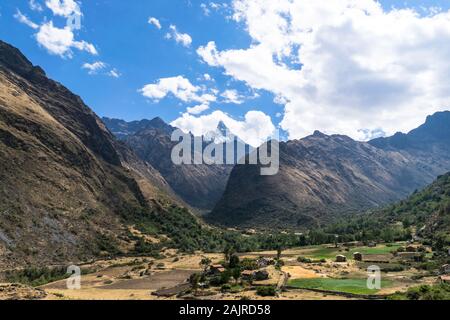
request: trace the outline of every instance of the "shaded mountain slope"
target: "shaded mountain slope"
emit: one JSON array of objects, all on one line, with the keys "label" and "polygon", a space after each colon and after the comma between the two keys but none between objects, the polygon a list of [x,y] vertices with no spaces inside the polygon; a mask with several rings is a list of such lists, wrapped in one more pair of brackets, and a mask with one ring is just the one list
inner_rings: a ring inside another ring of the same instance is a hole
[{"label": "shaded mountain slope", "polygon": [[58,83],[48,79],[42,69],[34,66],[15,48],[0,41],[0,247],[1,265],[21,265],[38,262],[42,264],[82,260],[97,256],[103,252],[115,253],[117,247],[127,250],[133,247],[126,224],[133,221],[135,212],[168,213],[160,203],[173,203],[170,196],[171,190],[158,171],[142,161],[123,143],[117,142],[98,117],[84,104],[80,98]]}]

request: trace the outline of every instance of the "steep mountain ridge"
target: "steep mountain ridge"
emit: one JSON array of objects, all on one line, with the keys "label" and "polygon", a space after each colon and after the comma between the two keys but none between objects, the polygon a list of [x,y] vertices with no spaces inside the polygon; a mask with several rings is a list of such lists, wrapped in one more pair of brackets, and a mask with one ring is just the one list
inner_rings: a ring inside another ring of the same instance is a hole
[{"label": "steep mountain ridge", "polygon": [[126,250],[134,246],[128,236],[127,215],[134,212],[146,212],[165,211],[157,201],[173,203],[170,188],[159,172],[138,158],[126,145],[117,141],[100,120],[83,102],[80,98],[58,83],[47,78],[44,71],[27,60],[18,49],[0,41],[0,258],[0,265],[23,265],[27,263],[53,263],[84,260],[98,255],[103,251],[108,252],[116,245]]}]

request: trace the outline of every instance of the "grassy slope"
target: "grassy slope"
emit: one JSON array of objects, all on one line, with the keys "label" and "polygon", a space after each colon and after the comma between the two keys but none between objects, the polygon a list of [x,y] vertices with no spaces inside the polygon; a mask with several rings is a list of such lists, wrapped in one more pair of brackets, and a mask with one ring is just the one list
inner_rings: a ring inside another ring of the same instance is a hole
[{"label": "grassy slope", "polygon": [[328,234],[337,234],[341,236],[341,241],[360,240],[383,240],[387,242],[408,240],[411,239],[411,235],[415,233],[433,246],[437,251],[445,251],[446,247],[450,246],[450,173],[439,177],[434,183],[422,190],[414,192],[411,196],[404,200],[382,209],[359,215],[351,219],[343,220],[327,227],[324,231]]},{"label": "grassy slope", "polygon": [[450,172],[448,174],[441,176],[431,185],[420,192],[416,192],[407,199],[384,210],[383,211],[384,215],[389,219],[393,221],[401,221],[408,224],[413,224],[420,227],[434,223],[434,229],[437,231],[450,231]]}]

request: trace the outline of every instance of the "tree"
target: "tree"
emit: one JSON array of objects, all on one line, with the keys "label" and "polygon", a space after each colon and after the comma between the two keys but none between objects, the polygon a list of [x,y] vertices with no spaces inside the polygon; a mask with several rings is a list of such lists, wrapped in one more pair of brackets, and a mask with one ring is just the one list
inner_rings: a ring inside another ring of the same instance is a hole
[{"label": "tree", "polygon": [[235,280],[236,285],[237,284],[239,279],[241,276],[241,269],[239,268],[234,268],[232,271],[232,275]]},{"label": "tree", "polygon": [[212,261],[207,257],[203,257],[201,261],[200,262],[200,266],[203,267],[203,268],[205,275]]},{"label": "tree", "polygon": [[277,260],[280,260],[281,258],[282,253],[283,249],[281,245],[280,244],[277,248]]},{"label": "tree", "polygon": [[229,268],[231,269],[238,268],[240,264],[240,261],[238,256],[234,254],[232,255],[231,256],[229,262]]},{"label": "tree", "polygon": [[230,264],[231,258],[234,254],[236,252],[235,248],[227,244],[224,250],[225,263]]},{"label": "tree", "polygon": [[197,294],[199,286],[200,279],[200,275],[198,274],[192,274],[190,277],[189,281],[195,294]]}]

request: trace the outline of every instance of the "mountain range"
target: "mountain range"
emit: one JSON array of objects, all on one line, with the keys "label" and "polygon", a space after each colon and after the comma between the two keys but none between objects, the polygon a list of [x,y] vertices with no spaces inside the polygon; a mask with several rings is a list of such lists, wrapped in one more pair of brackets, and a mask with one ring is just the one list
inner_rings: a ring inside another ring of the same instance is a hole
[{"label": "mountain range", "polygon": [[[366,142],[355,141],[344,135],[326,135],[318,131],[307,138],[280,143],[280,173],[274,176],[261,176],[259,165],[213,166],[175,166],[169,160],[171,147],[170,136],[174,129],[159,118],[128,123],[124,121],[104,118],[106,125],[141,157],[157,168],[172,187],[186,202],[195,207],[212,211],[205,216],[207,222],[227,227],[256,228],[280,228],[303,229],[323,226],[345,215],[349,215],[397,201],[432,182],[437,176],[450,170],[450,112],[439,112],[427,118],[424,124],[407,134],[399,133],[391,137],[381,138]],[[196,190],[205,190],[201,194]]]},{"label": "mountain range", "polygon": [[[171,141],[171,135],[176,129],[159,118],[130,122],[106,118],[101,119],[76,95],[60,84],[48,78],[42,68],[35,66],[17,49],[0,40],[0,266],[13,266],[36,263],[49,264],[71,261],[83,261],[100,256],[154,249],[153,244],[194,250],[223,244],[223,240],[210,225],[244,228],[305,230],[324,226],[340,218],[384,206],[406,197],[429,184],[438,176],[450,171],[450,112],[440,112],[428,117],[423,125],[407,134],[399,133],[393,136],[360,143],[342,135],[327,135],[318,131],[304,139],[280,142],[280,170],[276,176],[260,176],[260,165],[239,165],[236,157],[230,165],[175,165],[171,159],[172,148],[177,142]],[[231,142],[222,136],[227,127],[221,122],[216,130],[201,137],[190,137],[203,140],[202,151],[209,141],[222,146],[245,144],[237,137]],[[191,213],[201,213],[203,220]],[[254,151],[247,147],[246,153]]]},{"label": "mountain range", "polygon": [[407,134],[399,133],[392,137],[382,138],[367,142],[357,142],[346,136],[336,135],[329,136],[317,131],[312,135],[303,139],[280,143],[280,173],[274,176],[260,176],[258,166],[244,165],[235,166],[231,173],[225,193],[214,209],[206,218],[209,222],[226,226],[260,228],[271,227],[301,229],[322,226],[343,215],[361,212],[371,208],[382,206],[404,198],[417,189],[422,188],[432,182],[437,176],[450,171],[450,112],[441,112],[429,117],[423,125]]},{"label": "mountain range", "polygon": [[[211,211],[224,192],[233,164],[213,165],[202,164],[198,165],[185,164],[176,166],[171,160],[172,148],[179,143],[171,141],[172,132],[177,129],[167,124],[161,118],[131,122],[115,119],[103,118],[102,120],[111,131],[128,146],[142,159],[157,169],[177,194],[192,208],[201,213]],[[237,149],[239,144],[246,145],[243,141],[236,137],[232,142],[226,140],[229,129],[220,121],[216,130],[202,137],[191,136],[192,140],[196,139],[202,139],[203,149],[210,143],[222,144],[224,149],[228,147]],[[250,147],[247,146],[247,153]]]}]

